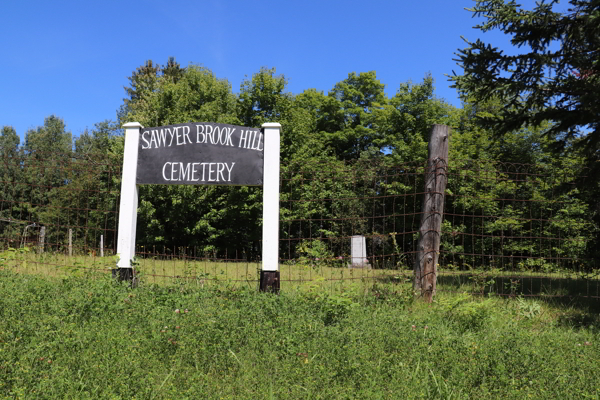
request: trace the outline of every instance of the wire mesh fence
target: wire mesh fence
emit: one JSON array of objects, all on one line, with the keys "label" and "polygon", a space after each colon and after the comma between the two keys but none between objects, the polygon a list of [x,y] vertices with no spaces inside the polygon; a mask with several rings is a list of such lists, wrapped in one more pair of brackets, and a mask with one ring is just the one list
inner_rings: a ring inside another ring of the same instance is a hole
[{"label": "wire mesh fence", "polygon": [[440,264],[444,272],[439,278],[442,284],[459,287],[468,283],[477,291],[509,296],[578,296],[599,298],[598,266],[595,259],[589,257],[590,247],[594,245],[596,229],[588,206],[582,198],[576,183],[586,182],[583,176],[576,177],[547,166],[509,163],[458,160],[450,162],[442,236]]},{"label": "wire mesh fence", "polygon": [[37,152],[20,151],[4,152],[2,159],[3,169],[0,186],[0,248],[2,252],[2,266],[19,271],[43,273],[49,275],[59,275],[68,270],[105,269],[110,263],[110,257],[115,255],[117,232],[119,187],[121,176],[120,166],[111,164],[99,157]]},{"label": "wire mesh fence", "polygon": [[[463,291],[508,296],[512,295],[600,298],[599,266],[588,255],[590,246],[595,246],[596,229],[586,202],[581,197],[574,177],[541,165],[509,164],[478,160],[449,160],[438,274],[438,291]],[[333,287],[363,281],[410,282],[415,261],[422,210],[426,161],[399,163],[382,159],[298,165],[282,165],[280,203],[280,265],[282,288],[305,285]],[[56,276],[91,271],[108,272],[115,266],[121,164],[89,155],[28,153],[3,151],[0,208],[0,268]],[[162,284],[176,281],[205,286],[216,282],[257,286],[261,247],[261,188],[202,186],[179,188],[141,187],[136,268],[144,281]],[[190,203],[191,208],[175,213],[169,203]]]}]

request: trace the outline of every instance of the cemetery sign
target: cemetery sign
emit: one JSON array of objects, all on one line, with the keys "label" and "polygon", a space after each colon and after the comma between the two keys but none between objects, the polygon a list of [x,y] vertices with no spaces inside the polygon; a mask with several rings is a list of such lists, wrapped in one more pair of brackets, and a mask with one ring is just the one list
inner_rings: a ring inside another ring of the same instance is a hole
[{"label": "cemetery sign", "polygon": [[243,185],[263,185],[264,138],[261,129],[224,124],[200,122],[202,123],[189,123],[141,129],[138,147],[137,184],[178,184]]},{"label": "cemetery sign", "polygon": [[134,274],[138,202],[138,184],[199,184],[222,185],[259,185],[263,187],[262,250],[262,265],[260,275],[260,289],[278,291],[280,283],[279,274],[279,212],[280,136],[281,125],[277,123],[263,123],[261,129],[214,123],[187,123],[146,129],[139,122],[130,122],[123,125],[125,137],[119,213],[117,251],[119,260],[113,274],[121,279],[133,280]]}]

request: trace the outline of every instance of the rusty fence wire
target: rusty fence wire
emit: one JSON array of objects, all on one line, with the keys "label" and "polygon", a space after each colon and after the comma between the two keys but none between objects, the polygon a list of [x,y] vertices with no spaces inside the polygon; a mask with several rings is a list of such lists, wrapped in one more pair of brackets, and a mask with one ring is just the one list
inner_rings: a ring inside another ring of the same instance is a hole
[{"label": "rusty fence wire", "polygon": [[[590,246],[596,246],[597,227],[593,223],[592,214],[581,195],[577,177],[540,165],[508,164],[478,160],[449,160],[438,272],[438,291],[490,294],[505,296],[600,297],[599,265],[590,256]],[[426,161],[394,163],[383,157],[378,160],[282,165],[280,185],[280,265],[282,289],[297,287],[333,287],[358,282],[393,282],[410,285],[415,260],[422,210]],[[121,166],[90,155],[28,153],[21,152],[3,152],[0,191],[0,266],[17,271],[57,276],[90,271],[109,272],[115,265]],[[160,221],[176,238],[169,243],[162,239],[144,243],[148,221],[141,205],[138,219],[137,269],[144,281],[158,283],[186,282],[201,286],[221,282],[229,284],[257,286],[261,246],[262,188],[218,187],[185,188],[188,198],[225,201],[226,217],[179,216],[184,222]],[[156,202],[156,191],[140,189],[140,201]],[[202,240],[193,242],[185,232],[192,221]]]},{"label": "rusty fence wire", "polygon": [[120,165],[112,165],[100,156],[33,152],[16,149],[2,152],[0,180],[0,242],[1,266],[21,272],[31,272],[60,277],[66,273],[83,273],[87,270],[105,271],[110,267],[116,248],[121,169]]},{"label": "rusty fence wire", "polygon": [[597,245],[597,228],[593,221],[593,212],[583,198],[580,185],[585,184],[585,177],[547,166],[537,165],[466,160],[450,160],[441,239],[439,285],[453,291],[467,284],[475,292],[496,294],[504,296],[586,297],[598,300],[600,293],[600,279],[597,261],[591,257],[591,247]]}]

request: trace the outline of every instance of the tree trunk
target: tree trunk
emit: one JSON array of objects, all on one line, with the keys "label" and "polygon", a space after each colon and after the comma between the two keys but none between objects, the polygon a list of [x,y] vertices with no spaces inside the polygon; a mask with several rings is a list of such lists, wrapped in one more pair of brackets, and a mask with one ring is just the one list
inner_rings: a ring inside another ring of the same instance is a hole
[{"label": "tree trunk", "polygon": [[450,127],[443,125],[434,124],[432,128],[429,139],[427,169],[425,173],[425,182],[421,220],[417,253],[414,268],[414,282],[413,286],[415,293],[420,293],[426,302],[431,302],[436,292],[437,271],[444,203],[444,195],[447,181],[448,149],[450,133]]}]

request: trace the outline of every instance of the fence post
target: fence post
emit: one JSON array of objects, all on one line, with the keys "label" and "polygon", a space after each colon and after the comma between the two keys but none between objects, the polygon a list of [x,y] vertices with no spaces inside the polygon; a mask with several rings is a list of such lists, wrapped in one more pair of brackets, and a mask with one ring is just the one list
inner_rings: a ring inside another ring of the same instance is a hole
[{"label": "fence post", "polygon": [[139,140],[140,130],[144,128],[139,122],[131,122],[123,125],[125,129],[125,140],[119,213],[117,251],[119,258],[116,269],[113,269],[113,276],[121,280],[129,280],[133,281],[134,273],[132,262],[135,255],[135,248],[137,217],[138,195],[138,189],[136,184]]},{"label": "fence post", "polygon": [[68,234],[68,249],[69,255],[71,258],[72,254],[72,230],[70,227]]},{"label": "fence post", "polygon": [[280,288],[279,255],[279,196],[280,162],[280,135],[281,125],[278,123],[264,123],[262,126],[264,138],[263,197],[263,232],[262,255],[262,265],[260,276],[259,291],[265,291],[278,292]]},{"label": "fence post", "polygon": [[100,238],[100,257],[104,257],[104,246],[103,235],[101,235]]},{"label": "fence post", "polygon": [[46,227],[44,226],[43,225],[40,229],[39,241],[38,248],[38,254],[42,254],[44,251],[45,241],[45,237]]},{"label": "fence post", "polygon": [[444,204],[444,196],[447,180],[448,154],[450,127],[444,125],[434,124],[431,130],[429,139],[427,169],[425,173],[425,178],[423,202],[418,244],[414,268],[414,282],[413,286],[415,293],[420,293],[426,302],[431,302],[436,292],[437,272]]}]

